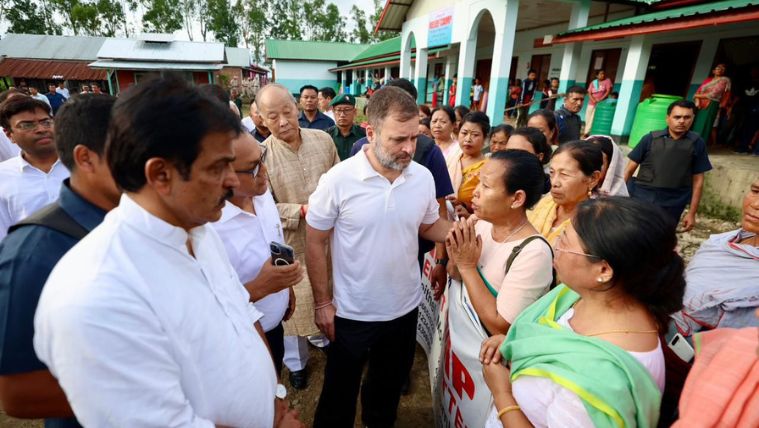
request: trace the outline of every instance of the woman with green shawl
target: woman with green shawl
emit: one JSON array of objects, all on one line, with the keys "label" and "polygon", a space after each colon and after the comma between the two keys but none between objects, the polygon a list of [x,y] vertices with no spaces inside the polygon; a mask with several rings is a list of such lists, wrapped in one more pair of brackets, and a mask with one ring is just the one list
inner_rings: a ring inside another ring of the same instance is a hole
[{"label": "woman with green shawl", "polygon": [[581,202],[571,223],[560,236],[554,249],[556,274],[565,282],[522,312],[509,329],[507,336],[493,336],[483,343],[480,356],[486,381],[494,397],[494,405],[486,427],[593,427],[655,427],[658,422],[660,402],[665,380],[664,361],[660,334],[666,330],[669,315],[681,308],[685,285],[682,260],[675,250],[677,240],[674,229],[663,212],[654,206],[631,198],[611,197]]}]

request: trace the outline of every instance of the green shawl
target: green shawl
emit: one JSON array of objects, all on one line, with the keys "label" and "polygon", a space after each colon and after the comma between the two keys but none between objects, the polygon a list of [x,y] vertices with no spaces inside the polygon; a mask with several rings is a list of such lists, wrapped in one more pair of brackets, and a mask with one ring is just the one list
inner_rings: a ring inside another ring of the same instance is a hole
[{"label": "green shawl", "polygon": [[522,376],[535,376],[548,378],[579,396],[596,427],[656,427],[659,415],[661,394],[654,380],[645,367],[628,352],[601,339],[579,335],[557,324],[556,320],[576,303],[580,296],[562,284],[537,301],[522,312],[512,325],[500,350],[505,360],[511,362],[511,382]]}]

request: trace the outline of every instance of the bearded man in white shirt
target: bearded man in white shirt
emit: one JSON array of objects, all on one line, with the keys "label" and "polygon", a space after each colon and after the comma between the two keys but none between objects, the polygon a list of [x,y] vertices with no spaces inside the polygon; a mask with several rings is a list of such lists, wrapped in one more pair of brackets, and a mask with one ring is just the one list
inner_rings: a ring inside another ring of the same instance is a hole
[{"label": "bearded man in white shirt", "polygon": [[261,313],[250,302],[251,296],[240,283],[217,233],[206,223],[219,220],[225,201],[240,183],[230,164],[235,160],[232,142],[240,133],[239,119],[223,104],[202,94],[177,75],[140,82],[122,95],[114,106],[105,155],[115,182],[124,191],[119,207],[109,212],[104,221],[63,257],[50,275],[42,293],[35,317],[34,350],[62,386],[78,420],[83,426],[106,427],[182,426],[187,427],[303,427],[282,397],[260,324]]},{"label": "bearded man in white shirt", "polygon": [[251,295],[251,300],[263,315],[260,321],[270,348],[278,377],[282,368],[284,353],[284,330],[281,322],[287,321],[294,312],[296,300],[292,287],[303,279],[303,270],[298,260],[288,266],[274,266],[270,256],[270,242],[284,243],[285,241],[276,204],[268,188],[266,167],[264,163],[267,146],[260,145],[250,133],[242,132],[234,142],[235,161],[232,166],[241,184],[234,189],[234,194],[223,208],[221,220],[212,224],[223,242],[231,263],[239,278]]},{"label": "bearded man in white shirt", "polygon": [[[309,198],[309,208],[306,217],[307,225],[306,261],[314,297],[315,323],[332,343],[329,348],[323,387],[314,419],[314,428],[335,428],[352,427],[364,363],[368,360],[367,375],[362,387],[362,425],[370,427],[392,427],[395,421],[402,386],[410,370],[414,356],[417,318],[422,292],[419,281],[420,273],[417,259],[418,237],[442,243],[452,223],[440,218],[433,177],[426,168],[412,161],[418,133],[418,108],[414,99],[403,89],[388,86],[374,93],[368,104],[367,143],[359,153],[335,166],[322,176],[316,189]],[[329,287],[326,248],[330,244],[334,290]]]},{"label": "bearded man in white shirt", "polygon": [[39,209],[58,199],[61,184],[69,175],[69,170],[59,161],[53,134],[53,122],[49,105],[43,102],[27,96],[13,96],[5,100],[0,106],[0,125],[8,138],[21,149],[21,154],[0,163],[0,240],[5,237],[10,226],[24,219]]}]

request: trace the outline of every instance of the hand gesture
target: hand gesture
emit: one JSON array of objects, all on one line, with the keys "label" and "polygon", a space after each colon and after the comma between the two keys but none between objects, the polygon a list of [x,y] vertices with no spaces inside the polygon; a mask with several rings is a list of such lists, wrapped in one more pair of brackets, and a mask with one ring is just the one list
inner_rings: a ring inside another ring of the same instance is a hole
[{"label": "hand gesture", "polygon": [[315,323],[321,332],[331,341],[335,341],[334,318],[335,318],[336,310],[333,304],[330,304],[315,311]]},{"label": "hand gesture", "polygon": [[297,410],[289,408],[289,401],[276,398],[274,403],[275,407],[274,426],[276,428],[305,428],[305,426],[299,419],[299,413]]},{"label": "hand gesture", "polygon": [[442,264],[435,264],[431,271],[430,276],[431,286],[433,290],[433,295],[435,300],[439,300],[445,290],[445,287],[447,283],[447,277],[446,266]]},{"label": "hand gesture", "polygon": [[476,220],[472,219],[462,219],[454,223],[454,224],[446,239],[446,249],[450,259],[454,260],[459,270],[470,268],[476,268],[482,249],[482,239],[476,234],[475,227]]},{"label": "hand gesture", "polygon": [[262,284],[266,286],[268,294],[272,294],[295,285],[299,283],[303,278],[305,270],[301,268],[300,262],[296,260],[292,265],[276,266],[271,263],[270,257],[263,265],[258,275],[254,281],[258,284]]},{"label": "hand gesture", "polygon": [[499,363],[483,364],[483,375],[490,391],[494,396],[511,395],[511,389],[510,370],[505,366]]},{"label": "hand gesture", "polygon": [[696,223],[696,217],[695,212],[689,211],[683,219],[682,224],[682,230],[683,232],[687,232],[693,229]]},{"label": "hand gesture", "polygon": [[494,363],[499,363],[501,360],[501,355],[499,350],[501,345],[505,339],[505,335],[497,334],[484,340],[481,346],[480,357],[479,355],[480,360],[483,365]]}]

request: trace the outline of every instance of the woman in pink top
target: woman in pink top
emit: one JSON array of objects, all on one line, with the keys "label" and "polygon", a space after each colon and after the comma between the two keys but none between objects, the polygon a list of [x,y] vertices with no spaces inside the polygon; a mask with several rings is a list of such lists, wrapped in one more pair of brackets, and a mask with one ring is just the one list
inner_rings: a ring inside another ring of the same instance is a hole
[{"label": "woman in pink top", "polygon": [[586,137],[591,130],[594,117],[595,108],[596,104],[606,99],[609,95],[613,87],[611,80],[607,78],[603,69],[601,69],[596,71],[596,79],[592,81],[588,88],[589,103],[586,108],[585,123],[584,133]]}]

